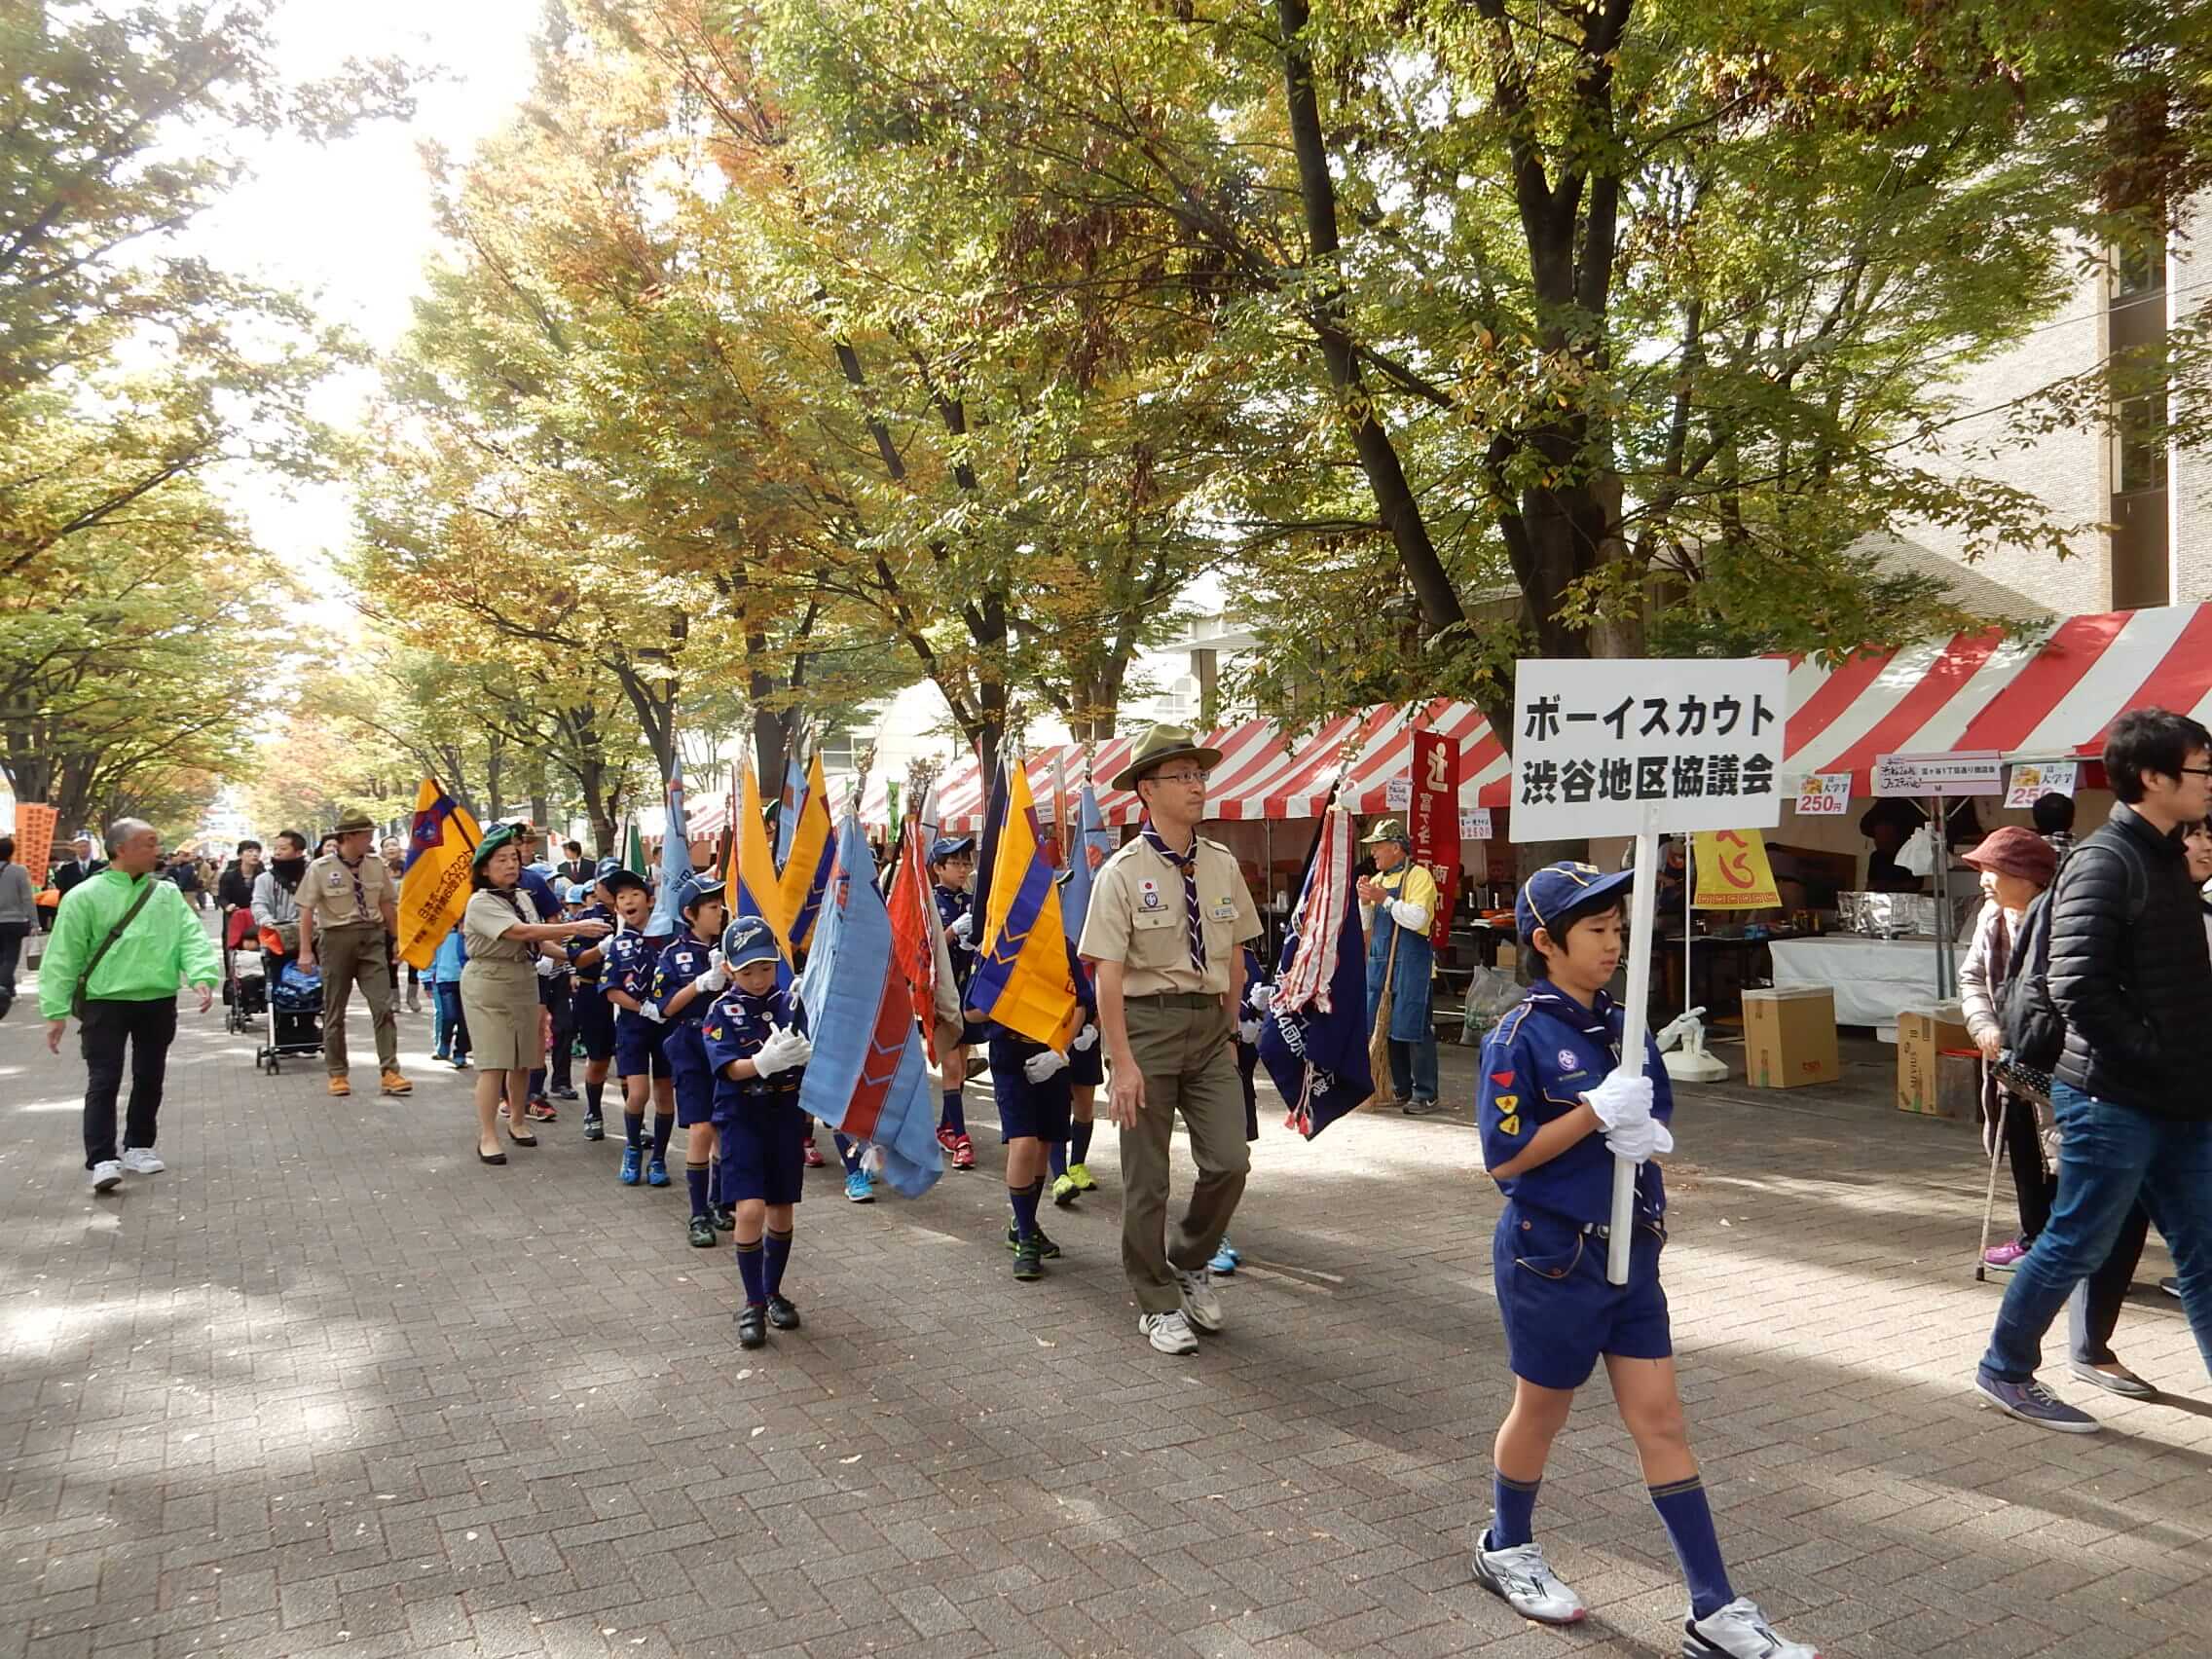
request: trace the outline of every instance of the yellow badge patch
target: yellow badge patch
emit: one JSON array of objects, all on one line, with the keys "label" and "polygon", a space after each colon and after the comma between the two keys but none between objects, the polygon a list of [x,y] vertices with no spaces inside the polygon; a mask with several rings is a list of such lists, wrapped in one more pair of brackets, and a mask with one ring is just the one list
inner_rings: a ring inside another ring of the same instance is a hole
[{"label": "yellow badge patch", "polygon": [[1499,1124],[1499,1131],[1510,1138],[1518,1135],[1520,1126],[1517,1114],[1505,1116]]},{"label": "yellow badge patch", "polygon": [[1509,1115],[1517,1111],[1518,1103],[1518,1096],[1514,1094],[1501,1094],[1494,1097],[1493,1104],[1500,1113]]}]

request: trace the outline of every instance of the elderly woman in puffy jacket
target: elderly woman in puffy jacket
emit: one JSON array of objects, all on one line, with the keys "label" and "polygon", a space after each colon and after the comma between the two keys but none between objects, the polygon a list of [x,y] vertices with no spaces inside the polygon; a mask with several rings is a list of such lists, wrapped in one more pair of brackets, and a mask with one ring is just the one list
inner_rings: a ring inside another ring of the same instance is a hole
[{"label": "elderly woman in puffy jacket", "polygon": [[[1990,902],[1983,906],[1972,944],[1958,971],[1967,1030],[1988,1062],[1995,1062],[2003,1048],[2003,1034],[1998,1006],[2028,907],[2054,880],[2057,861],[2053,849],[2036,833],[2013,826],[1999,829],[1964,857],[1964,862],[1980,871],[1982,888]],[[2026,1254],[2049,1216],[2056,1189],[2056,1173],[2045,1161],[2037,1105],[2001,1088],[1990,1066],[1985,1065],[1982,1102],[1984,1149],[1993,1158],[2001,1140],[2011,1167],[2020,1226],[2018,1237],[1988,1248],[1984,1259],[1991,1268],[2009,1268]]]}]

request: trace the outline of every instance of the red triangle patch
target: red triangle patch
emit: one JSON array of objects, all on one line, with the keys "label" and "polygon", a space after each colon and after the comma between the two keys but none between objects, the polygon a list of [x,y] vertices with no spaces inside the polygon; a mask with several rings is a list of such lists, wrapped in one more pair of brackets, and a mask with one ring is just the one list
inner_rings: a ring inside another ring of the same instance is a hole
[{"label": "red triangle patch", "polygon": [[1500,1089],[1512,1088],[1516,1073],[1510,1071],[1490,1074],[1493,1081]]}]

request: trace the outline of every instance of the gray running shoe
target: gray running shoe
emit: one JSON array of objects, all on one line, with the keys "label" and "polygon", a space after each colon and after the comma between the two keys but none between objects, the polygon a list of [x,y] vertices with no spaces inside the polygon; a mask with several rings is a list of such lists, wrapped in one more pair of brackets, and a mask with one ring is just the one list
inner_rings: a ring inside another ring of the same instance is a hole
[{"label": "gray running shoe", "polygon": [[2148,1399],[2156,1396],[2157,1389],[2130,1371],[2109,1372],[2080,1361],[2070,1363],[2071,1374],[2080,1381],[2127,1398]]},{"label": "gray running shoe", "polygon": [[1984,1398],[2006,1414],[2034,1424],[2061,1432],[2078,1433],[2095,1432],[2100,1426],[2096,1419],[2059,1400],[2037,1381],[2015,1383],[1976,1374],[1975,1386]]},{"label": "gray running shoe", "polygon": [[1788,1641],[1775,1632],[1758,1605],[1748,1598],[1740,1598],[1703,1619],[1686,1620],[1681,1651],[1685,1659],[1822,1659],[1818,1650],[1811,1645]]},{"label": "gray running shoe", "polygon": [[1533,1542],[1502,1550],[1489,1549],[1490,1534],[1486,1529],[1473,1555],[1473,1573],[1477,1582],[1503,1600],[1525,1618],[1548,1624],[1562,1625],[1579,1622],[1587,1615],[1587,1606],[1577,1593],[1558,1577],[1545,1562],[1540,1545]]},{"label": "gray running shoe", "polygon": [[1180,1290],[1183,1313],[1190,1326],[1202,1333],[1215,1334],[1223,1330],[1225,1321],[1220,1300],[1212,1285],[1210,1269],[1202,1267],[1194,1271],[1173,1269]]},{"label": "gray running shoe", "polygon": [[1198,1352],[1198,1339],[1188,1326],[1183,1310],[1179,1309],[1161,1313],[1140,1313],[1137,1327],[1148,1339],[1152,1347],[1162,1353],[1178,1355]]}]

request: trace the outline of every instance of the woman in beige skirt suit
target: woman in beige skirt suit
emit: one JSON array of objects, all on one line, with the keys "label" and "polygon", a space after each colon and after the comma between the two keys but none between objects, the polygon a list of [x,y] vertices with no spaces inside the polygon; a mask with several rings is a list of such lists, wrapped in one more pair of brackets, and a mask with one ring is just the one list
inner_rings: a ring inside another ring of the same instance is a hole
[{"label": "woman in beige skirt suit", "polygon": [[507,1162],[496,1130],[501,1094],[508,1103],[508,1137],[521,1147],[537,1144],[525,1120],[528,1077],[542,1051],[535,961],[539,955],[559,956],[570,938],[598,939],[609,930],[605,921],[539,921],[530,895],[518,885],[523,863],[514,826],[503,824],[485,835],[472,857],[472,893],[461,922],[468,955],[461,982],[461,995],[478,1072],[474,1090],[479,1120],[478,1159],[489,1165]]}]

